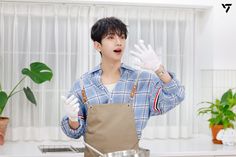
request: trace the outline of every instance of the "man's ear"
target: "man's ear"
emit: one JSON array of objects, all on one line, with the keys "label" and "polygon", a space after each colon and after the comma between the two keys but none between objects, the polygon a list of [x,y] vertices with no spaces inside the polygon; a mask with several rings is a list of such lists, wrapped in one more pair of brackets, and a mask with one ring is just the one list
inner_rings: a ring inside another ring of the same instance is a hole
[{"label": "man's ear", "polygon": [[95,41],[94,43],[94,47],[99,53],[101,50],[101,44],[99,42]]}]

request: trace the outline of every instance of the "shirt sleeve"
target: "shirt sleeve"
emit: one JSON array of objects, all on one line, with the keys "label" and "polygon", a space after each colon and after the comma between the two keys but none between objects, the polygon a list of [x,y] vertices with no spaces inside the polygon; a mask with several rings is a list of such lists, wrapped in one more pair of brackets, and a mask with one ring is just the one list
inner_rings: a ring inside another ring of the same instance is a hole
[{"label": "shirt sleeve", "polygon": [[172,79],[169,83],[166,83],[166,84],[159,79],[159,77],[154,74],[151,80],[151,84],[150,91],[151,91],[150,96],[151,97],[150,102],[150,106],[151,116],[156,115],[162,114],[167,112],[172,109],[179,104],[184,100],[185,93],[185,89],[176,78],[174,74],[172,73],[168,73],[171,75]]},{"label": "shirt sleeve", "polygon": [[64,116],[61,122],[61,127],[64,133],[69,137],[77,139],[81,137],[85,133],[86,115],[86,110],[85,106],[82,102],[81,95],[80,96],[81,92],[79,82],[78,82],[74,84],[70,92],[69,93],[68,97],[72,95],[73,94],[78,98],[78,102],[80,105],[80,109],[78,115],[78,121],[80,124],[80,126],[76,129],[74,129],[70,128],[69,123],[69,118],[68,116]]},{"label": "shirt sleeve", "polygon": [[64,133],[69,137],[77,139],[81,137],[83,134],[84,136],[85,131],[84,124],[85,124],[84,120],[83,120],[79,118],[78,120],[80,124],[79,128],[75,129],[75,130],[70,128],[69,123],[69,119],[66,115],[61,122],[61,127]]}]

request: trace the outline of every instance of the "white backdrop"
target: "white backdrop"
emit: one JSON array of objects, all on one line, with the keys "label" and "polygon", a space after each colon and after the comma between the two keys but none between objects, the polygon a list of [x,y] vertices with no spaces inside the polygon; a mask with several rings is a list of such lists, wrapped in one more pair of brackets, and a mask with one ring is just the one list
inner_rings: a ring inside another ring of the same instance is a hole
[{"label": "white backdrop", "polygon": [[68,91],[73,83],[79,76],[99,63],[100,59],[100,55],[93,49],[92,42],[90,38],[90,29],[94,22],[102,17],[111,16],[116,16],[125,22],[128,26],[129,32],[127,42],[126,53],[123,59],[125,63],[132,65],[132,59],[128,52],[139,39],[143,39],[146,43],[150,43],[156,50],[161,47],[163,55],[162,60],[169,71],[175,72],[177,76],[185,86],[186,90],[186,97],[183,103],[178,107],[166,114],[158,117],[151,118],[148,125],[143,134],[143,138],[172,138],[191,137],[193,132],[193,85],[194,63],[193,59],[194,53],[194,10],[190,9],[184,9],[152,7],[118,6],[103,5],[59,4],[15,3],[0,3],[0,81],[5,90],[10,91],[13,87],[22,77],[20,73],[21,69],[33,61],[40,61],[44,62],[50,66],[54,72],[54,76],[51,82],[39,86],[27,81],[23,84],[32,86],[39,106],[35,107],[26,101],[22,93],[15,96],[9,103],[4,113],[11,118],[10,125],[8,129],[7,136],[7,140],[39,140],[50,139],[54,140],[67,139],[60,129],[60,121],[64,114],[60,97]]}]

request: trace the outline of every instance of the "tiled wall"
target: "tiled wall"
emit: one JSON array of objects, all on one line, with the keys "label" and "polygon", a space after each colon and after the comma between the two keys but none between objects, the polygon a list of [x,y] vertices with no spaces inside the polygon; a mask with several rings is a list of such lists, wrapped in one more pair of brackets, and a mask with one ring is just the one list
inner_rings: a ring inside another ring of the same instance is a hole
[{"label": "tiled wall", "polygon": [[[216,98],[220,98],[225,91],[231,88],[236,88],[236,70],[202,70],[201,74],[202,78],[201,83],[201,88],[203,93],[201,94],[202,98],[202,100],[213,100]],[[236,91],[235,89],[234,91]]]}]

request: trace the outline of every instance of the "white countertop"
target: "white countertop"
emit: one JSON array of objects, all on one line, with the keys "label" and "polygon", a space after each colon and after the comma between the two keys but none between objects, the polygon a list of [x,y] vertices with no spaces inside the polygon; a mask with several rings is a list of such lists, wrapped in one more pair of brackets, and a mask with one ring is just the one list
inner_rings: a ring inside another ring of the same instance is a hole
[{"label": "white countertop", "polygon": [[[225,155],[225,156],[229,155],[236,156],[236,146],[226,146],[222,145],[212,144],[211,137],[207,136],[198,136],[188,139],[178,139],[159,140],[161,139],[155,140],[151,140],[143,139],[139,142],[141,147],[146,148],[150,150],[151,157],[169,156],[216,156]],[[2,146],[0,146],[0,157],[37,157],[41,156],[56,157],[66,156],[73,157],[83,157],[83,153],[42,153],[38,148],[39,145],[71,145],[74,147],[83,147],[83,143],[74,141],[66,142],[45,141],[43,142],[30,142],[24,141],[26,142],[7,142]]]}]

